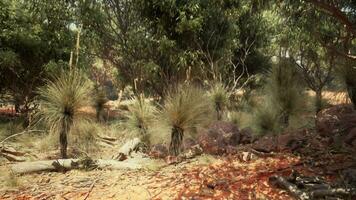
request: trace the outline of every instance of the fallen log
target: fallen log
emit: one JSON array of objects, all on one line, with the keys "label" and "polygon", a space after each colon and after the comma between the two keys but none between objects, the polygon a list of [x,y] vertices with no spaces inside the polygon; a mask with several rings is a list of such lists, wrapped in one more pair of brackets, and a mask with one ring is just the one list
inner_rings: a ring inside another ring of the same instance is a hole
[{"label": "fallen log", "polygon": [[37,161],[18,163],[10,165],[10,168],[14,174],[24,174],[37,172],[50,171],[60,172],[67,171],[74,169],[94,169],[92,168],[101,169],[119,169],[117,170],[126,169],[139,169],[143,167],[139,164],[127,161],[128,162],[122,161],[122,162],[114,160],[101,160],[103,159],[93,160],[89,158],[85,159],[63,159],[53,160]]},{"label": "fallen log", "polygon": [[0,153],[0,155],[7,159],[8,161],[15,162],[24,162],[26,159],[22,157],[18,157],[18,156],[6,153]]},{"label": "fallen log", "polygon": [[0,152],[3,153],[11,154],[15,156],[23,156],[27,153],[21,152],[20,152],[11,147],[0,147]]},{"label": "fallen log", "polygon": [[336,187],[331,185],[327,183],[322,179],[318,177],[309,177],[301,176],[294,172],[291,176],[286,178],[281,176],[272,176],[269,180],[271,184],[287,191],[291,195],[297,199],[301,200],[318,199],[322,198],[322,199],[330,197],[339,197],[343,199],[348,197],[350,198],[356,196],[356,188],[344,187]]},{"label": "fallen log", "polygon": [[0,146],[0,156],[4,157],[5,158],[9,161],[14,162],[22,162],[26,160],[23,156],[27,153],[17,151],[13,148],[11,147]]},{"label": "fallen log", "polygon": [[287,191],[288,191],[288,193],[297,199],[302,200],[308,200],[312,199],[310,195],[308,193],[301,190],[295,185],[294,184],[289,182],[286,178],[279,176],[273,176],[269,178],[269,180],[271,184],[276,186]]}]

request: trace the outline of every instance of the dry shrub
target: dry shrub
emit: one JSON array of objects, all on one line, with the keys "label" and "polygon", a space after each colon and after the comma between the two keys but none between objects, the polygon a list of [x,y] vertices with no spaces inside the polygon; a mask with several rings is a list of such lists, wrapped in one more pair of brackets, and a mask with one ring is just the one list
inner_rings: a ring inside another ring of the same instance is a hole
[{"label": "dry shrub", "polygon": [[99,148],[97,143],[98,135],[102,132],[102,128],[99,124],[88,121],[83,121],[75,124],[71,130],[69,140],[72,145],[71,146],[75,149],[85,154],[90,154],[96,152]]},{"label": "dry shrub", "polygon": [[156,106],[155,106],[142,95],[135,97],[131,99],[128,107],[128,118],[126,122],[126,126],[129,130],[129,131],[135,135],[140,137],[143,141],[149,144],[150,143],[149,130],[152,126],[155,120],[158,113]]}]

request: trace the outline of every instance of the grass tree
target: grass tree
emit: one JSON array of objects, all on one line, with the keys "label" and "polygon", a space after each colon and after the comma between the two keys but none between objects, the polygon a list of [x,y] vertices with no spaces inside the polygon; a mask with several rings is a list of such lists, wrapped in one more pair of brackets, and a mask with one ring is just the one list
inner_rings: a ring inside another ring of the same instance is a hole
[{"label": "grass tree", "polygon": [[280,58],[278,64],[273,66],[270,72],[268,82],[266,88],[267,100],[270,105],[279,113],[281,125],[285,127],[289,126],[289,120],[291,115],[295,114],[300,111],[303,107],[305,96],[303,96],[303,88],[299,77],[297,72],[295,68],[292,64],[289,59],[285,58]]},{"label": "grass tree", "polygon": [[162,111],[162,119],[166,120],[171,129],[170,152],[173,155],[178,155],[181,151],[182,144],[184,135],[188,132],[193,132],[200,126],[204,125],[210,121],[211,121],[213,114],[213,106],[207,98],[206,93],[202,90],[198,88],[192,86],[186,85],[181,85],[176,88],[170,91],[165,98],[164,105]]},{"label": "grass tree", "polygon": [[158,111],[156,107],[150,102],[145,99],[144,96],[140,95],[135,97],[130,100],[130,103],[128,107],[129,114],[128,115],[127,126],[130,130],[139,135],[144,142],[149,143],[149,135],[148,130],[149,128],[153,123],[157,115]]},{"label": "grass tree", "polygon": [[217,120],[221,120],[223,115],[224,109],[228,106],[230,94],[226,87],[225,87],[223,83],[214,83],[209,92],[209,95],[213,102],[215,106],[215,108],[217,115]]},{"label": "grass tree", "polygon": [[40,108],[39,114],[41,119],[45,121],[50,128],[51,133],[59,134],[60,152],[62,158],[67,158],[67,136],[73,125],[79,121],[82,117],[80,113],[81,108],[92,105],[91,93],[92,89],[92,85],[89,79],[79,70],[73,70],[71,71],[63,72],[52,80],[48,80],[45,86],[39,88]]}]

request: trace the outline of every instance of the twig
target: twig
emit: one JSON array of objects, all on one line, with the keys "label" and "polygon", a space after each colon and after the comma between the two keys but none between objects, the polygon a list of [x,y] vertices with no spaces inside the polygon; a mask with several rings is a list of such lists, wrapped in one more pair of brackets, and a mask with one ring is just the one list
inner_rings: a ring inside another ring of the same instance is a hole
[{"label": "twig", "polygon": [[64,198],[62,199],[69,200],[67,197],[63,196],[60,197]]},{"label": "twig", "polygon": [[94,187],[96,182],[97,182],[98,179],[94,180],[91,186],[84,199],[82,200],[87,200],[87,199],[89,196]]}]

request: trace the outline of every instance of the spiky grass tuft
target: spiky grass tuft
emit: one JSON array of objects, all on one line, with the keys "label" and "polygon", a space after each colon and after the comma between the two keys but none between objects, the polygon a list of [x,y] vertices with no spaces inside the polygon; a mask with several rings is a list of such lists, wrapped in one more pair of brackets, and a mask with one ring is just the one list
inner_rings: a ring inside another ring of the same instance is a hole
[{"label": "spiky grass tuft", "polygon": [[279,122],[280,118],[280,114],[278,110],[274,109],[267,105],[264,106],[255,110],[253,117],[253,125],[257,132],[259,136],[263,136],[269,134],[275,134],[279,132],[281,128],[281,126]]},{"label": "spiky grass tuft", "polygon": [[208,93],[209,96],[213,102],[215,106],[215,108],[217,115],[217,119],[220,120],[222,119],[224,109],[228,106],[229,102],[230,94],[226,86],[225,87],[223,83],[216,83],[215,82]]},{"label": "spiky grass tuft", "polygon": [[269,77],[265,91],[267,95],[266,103],[268,103],[271,107],[279,112],[281,125],[285,127],[289,126],[289,120],[290,116],[299,113],[303,109],[305,102],[304,103],[305,96],[303,92],[303,88],[297,72],[293,65],[289,60],[285,58],[281,58],[278,64],[272,67],[272,69],[269,74]]},{"label": "spiky grass tuft", "polygon": [[67,135],[74,124],[84,117],[80,115],[80,109],[92,105],[91,93],[92,89],[92,85],[89,79],[79,70],[74,70],[72,71],[62,72],[59,76],[54,78],[54,80],[48,80],[46,85],[40,88],[38,92],[40,109],[38,115],[49,127],[51,133],[59,134],[59,138],[61,154],[63,158],[67,158]]},{"label": "spiky grass tuft", "polygon": [[164,104],[162,111],[162,120],[166,121],[169,126],[171,130],[171,135],[170,150],[171,154],[178,155],[181,150],[181,146],[183,139],[185,133],[189,132],[193,133],[198,127],[206,124],[212,120],[213,113],[213,106],[211,101],[207,100],[206,93],[202,90],[198,88],[188,85],[181,85],[168,92]]},{"label": "spiky grass tuft", "polygon": [[145,142],[149,144],[150,143],[149,138],[149,130],[148,130],[154,122],[156,118],[158,112],[157,108],[142,95],[135,97],[131,99],[128,107],[129,114],[128,115],[128,119],[126,123],[129,130],[131,130],[134,134],[138,134],[141,139]]}]

